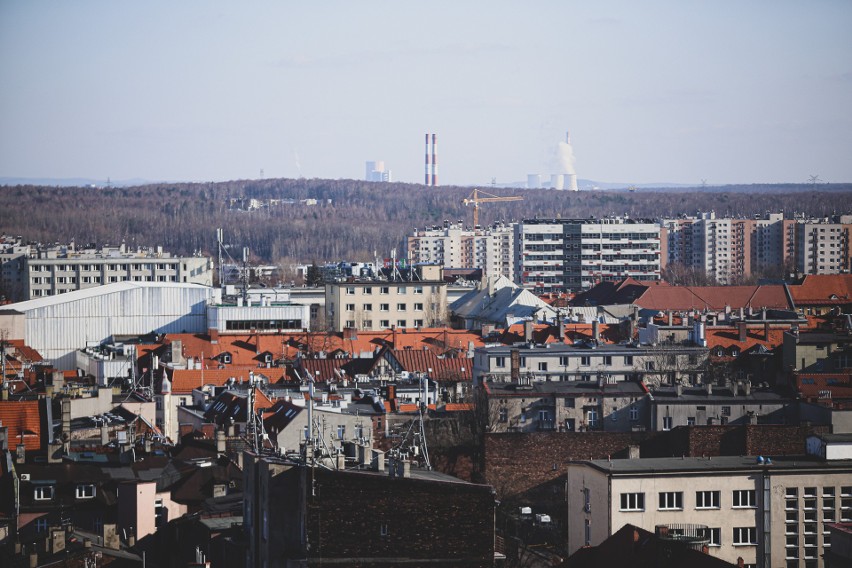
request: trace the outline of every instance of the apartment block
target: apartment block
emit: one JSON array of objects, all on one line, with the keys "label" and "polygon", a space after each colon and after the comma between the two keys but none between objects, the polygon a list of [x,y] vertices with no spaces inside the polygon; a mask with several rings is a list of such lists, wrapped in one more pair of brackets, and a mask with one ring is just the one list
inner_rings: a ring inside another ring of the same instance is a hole
[{"label": "apartment block", "polygon": [[514,228],[512,224],[496,223],[490,227],[471,229],[445,221],[443,226],[436,226],[422,230],[415,230],[413,235],[407,237],[408,258],[412,264],[421,263],[437,264],[445,268],[482,268],[484,276],[502,275],[514,281]]},{"label": "apartment block", "polygon": [[431,265],[415,266],[406,280],[373,280],[326,284],[325,289],[326,327],[339,332],[346,328],[369,331],[396,328],[432,327],[446,319],[446,284],[443,280],[441,267]]},{"label": "apartment block", "polygon": [[34,245],[23,245],[13,248],[11,252],[2,256],[2,284],[12,302],[56,295],[117,282],[168,282],[191,283],[211,286],[213,277],[213,259],[203,256],[175,257],[159,248],[131,250],[125,246],[81,249],[72,244],[44,248]]},{"label": "apartment block", "polygon": [[831,545],[829,533],[822,523],[852,521],[852,459],[826,460],[820,457],[800,455],[795,457],[772,457],[648,458],[629,460],[596,460],[571,463],[568,468],[568,547],[570,553],[586,545],[595,546],[627,523],[651,530],[658,526],[667,526],[670,533],[678,533],[708,547],[711,555],[733,563],[742,558],[744,565],[759,568],[814,568],[822,566],[822,558]]},{"label": "apartment block", "polygon": [[587,219],[574,219],[526,220],[516,225],[515,234],[516,258],[516,282],[538,293],[587,290],[602,281],[622,279],[628,277],[641,281],[660,280],[661,258],[660,226],[656,223],[623,218]]},{"label": "apartment block", "polygon": [[850,231],[852,231],[852,215],[845,215],[840,218],[838,223],[822,222],[801,222],[796,225],[796,269],[803,274],[827,274],[848,273],[852,267],[852,251],[850,251]]}]

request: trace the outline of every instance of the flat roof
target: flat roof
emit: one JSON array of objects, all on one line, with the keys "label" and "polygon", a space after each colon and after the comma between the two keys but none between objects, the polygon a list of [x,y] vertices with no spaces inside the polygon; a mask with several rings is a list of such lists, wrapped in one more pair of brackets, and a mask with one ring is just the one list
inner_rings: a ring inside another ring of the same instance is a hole
[{"label": "flat roof", "polygon": [[618,476],[627,476],[653,474],[698,474],[732,472],[762,472],[793,473],[811,470],[848,472],[852,472],[852,460],[834,460],[826,461],[808,455],[774,457],[768,456],[772,463],[758,463],[758,456],[740,456],[680,457],[604,460],[578,461],[570,462],[574,464],[584,464],[603,472]]}]

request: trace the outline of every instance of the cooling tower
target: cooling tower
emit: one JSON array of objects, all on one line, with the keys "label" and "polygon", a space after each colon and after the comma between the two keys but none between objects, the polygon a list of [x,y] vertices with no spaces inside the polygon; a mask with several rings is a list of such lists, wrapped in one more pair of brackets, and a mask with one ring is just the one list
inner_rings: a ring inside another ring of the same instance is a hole
[{"label": "cooling tower", "polygon": [[551,189],[561,190],[564,189],[564,183],[565,175],[561,174],[551,174]]},{"label": "cooling tower", "polygon": [[541,188],[541,174],[528,174],[527,179],[527,188],[532,189]]},{"label": "cooling tower", "polygon": [[570,173],[572,174],[564,174],[567,179],[567,190],[572,191],[578,191],[577,177],[576,174]]}]

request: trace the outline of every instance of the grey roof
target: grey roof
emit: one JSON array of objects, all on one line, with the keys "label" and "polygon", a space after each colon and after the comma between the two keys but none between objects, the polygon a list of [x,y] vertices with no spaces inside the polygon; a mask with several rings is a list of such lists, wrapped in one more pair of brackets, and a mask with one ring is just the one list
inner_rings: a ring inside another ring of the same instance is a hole
[{"label": "grey roof", "polygon": [[592,393],[598,396],[644,396],[648,393],[639,383],[632,381],[620,381],[610,384],[605,384],[602,388],[596,381],[533,381],[530,387],[519,386],[512,383],[488,382],[487,384],[493,396],[510,396],[554,394],[568,396],[578,396]]},{"label": "grey roof", "polygon": [[491,322],[501,325],[508,325],[520,319],[529,319],[534,317],[539,311],[544,310],[553,318],[556,314],[556,310],[527,290],[518,286],[503,276],[489,279],[481,288],[472,290],[451,304],[450,309],[456,316],[467,319],[472,319],[483,322]]},{"label": "grey roof", "polygon": [[763,390],[752,390],[749,395],[739,394],[734,396],[730,387],[714,387],[711,395],[707,394],[706,388],[682,388],[682,394],[678,395],[676,389],[672,387],[661,387],[653,390],[652,395],[656,404],[699,404],[703,402],[716,403],[742,404],[753,403],[773,403],[792,402],[796,398],[781,395],[775,392]]},{"label": "grey roof", "polygon": [[769,457],[770,463],[758,463],[758,456],[715,456],[707,458],[689,457],[682,457],[627,459],[579,461],[571,463],[584,464],[609,474],[624,476],[654,474],[701,474],[724,473],[734,471],[768,471],[794,473],[798,471],[814,470],[848,471],[852,474],[852,460],[834,460],[826,461],[805,455],[797,456]]},{"label": "grey roof", "polygon": [[843,444],[852,443],[852,433],[838,433],[834,434],[815,434],[815,436],[819,438],[828,443]]}]

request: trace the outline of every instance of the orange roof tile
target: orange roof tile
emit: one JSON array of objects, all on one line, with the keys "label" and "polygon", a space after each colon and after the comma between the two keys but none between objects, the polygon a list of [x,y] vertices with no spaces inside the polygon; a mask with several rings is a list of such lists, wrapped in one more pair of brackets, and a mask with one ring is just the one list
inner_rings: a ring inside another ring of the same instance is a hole
[{"label": "orange roof tile", "polygon": [[39,401],[0,401],[0,421],[7,429],[8,448],[13,449],[23,441],[26,450],[41,450],[41,435],[39,405]]},{"label": "orange roof tile", "polygon": [[759,344],[771,350],[783,344],[784,333],[790,328],[785,326],[783,329],[774,329],[770,328],[768,340],[765,336],[763,328],[757,329],[748,329],[745,341],[739,341],[738,329],[734,328],[721,329],[717,328],[707,330],[705,335],[707,342],[709,348],[720,346],[726,349],[735,346],[739,346],[741,353]]},{"label": "orange roof tile", "polygon": [[801,284],[788,286],[796,306],[819,305],[838,305],[852,302],[852,275],[847,274],[841,275],[806,275]]}]

